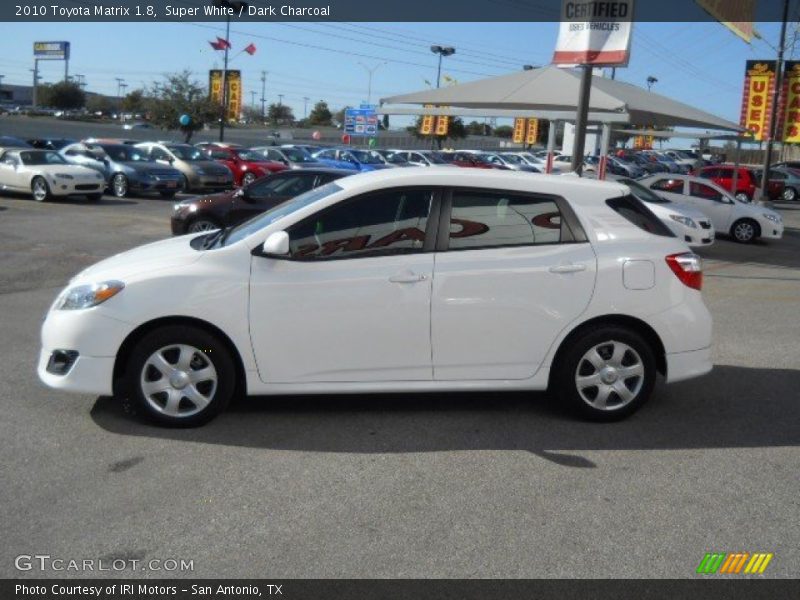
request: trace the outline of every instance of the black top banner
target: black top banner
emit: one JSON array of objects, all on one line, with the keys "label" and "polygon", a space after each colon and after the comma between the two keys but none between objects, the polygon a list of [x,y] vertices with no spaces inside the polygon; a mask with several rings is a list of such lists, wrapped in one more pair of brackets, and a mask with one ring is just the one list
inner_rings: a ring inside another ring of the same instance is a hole
[{"label": "black top banner", "polygon": [[[111,21],[166,22],[182,21],[207,22],[231,20],[259,22],[282,21],[428,22],[533,22],[560,21],[563,8],[578,14],[608,14],[616,3],[612,0],[435,0],[405,0],[398,2],[379,0],[250,0],[246,2],[231,0],[3,0],[0,4],[0,22],[107,22]],[[698,22],[715,20],[699,0],[639,0],[635,7],[634,20],[642,22]],[[781,21],[783,2],[772,0],[738,0],[740,4],[754,3],[755,22]],[[797,5],[799,0],[792,0],[791,5]]]}]

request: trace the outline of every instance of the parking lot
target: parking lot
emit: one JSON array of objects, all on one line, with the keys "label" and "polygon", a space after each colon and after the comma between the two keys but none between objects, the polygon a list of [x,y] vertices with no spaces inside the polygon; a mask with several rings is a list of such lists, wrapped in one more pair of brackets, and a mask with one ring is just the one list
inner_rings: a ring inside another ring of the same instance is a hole
[{"label": "parking lot", "polygon": [[[0,573],[4,577],[27,576],[14,569],[14,555],[43,553],[62,558],[193,559],[194,571],[169,576],[216,577],[479,577],[692,577],[706,551],[773,552],[767,577],[795,577],[800,567],[800,498],[797,474],[800,463],[800,324],[800,203],[777,205],[787,225],[784,240],[744,246],[723,238],[701,253],[706,259],[705,299],[715,319],[714,372],[700,379],[660,388],[651,403],[627,421],[605,425],[573,421],[545,396],[513,393],[247,398],[204,428],[184,430],[159,429],[127,415],[113,399],[63,394],[40,385],[35,374],[40,323],[51,301],[72,275],[99,259],[168,235],[172,201],[152,198],[104,199],[95,205],[76,200],[39,204],[21,196],[0,198],[0,390],[3,480],[0,503],[4,534]],[[45,572],[46,577],[81,574]]]}]

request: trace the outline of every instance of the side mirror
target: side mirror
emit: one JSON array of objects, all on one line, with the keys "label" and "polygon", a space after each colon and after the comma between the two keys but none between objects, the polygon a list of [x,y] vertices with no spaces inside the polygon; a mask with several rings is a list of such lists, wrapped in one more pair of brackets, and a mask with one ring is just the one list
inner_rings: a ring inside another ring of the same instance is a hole
[{"label": "side mirror", "polygon": [[283,257],[289,254],[290,248],[290,241],[288,233],[285,231],[279,231],[271,234],[265,241],[262,247],[262,253],[266,256]]}]

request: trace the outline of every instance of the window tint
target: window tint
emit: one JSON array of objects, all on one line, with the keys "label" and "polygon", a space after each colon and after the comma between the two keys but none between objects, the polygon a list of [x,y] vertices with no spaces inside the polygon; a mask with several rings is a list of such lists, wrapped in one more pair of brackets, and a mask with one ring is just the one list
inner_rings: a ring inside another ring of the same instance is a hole
[{"label": "window tint", "polygon": [[397,189],[376,193],[372,193],[333,206],[291,227],[288,231],[290,238],[290,253],[293,258],[305,260],[337,258],[353,258],[415,252],[421,251],[424,246],[427,222],[433,195],[432,190],[416,189]]},{"label": "window tint", "polygon": [[722,194],[713,188],[707,185],[695,182],[690,182],[690,188],[689,193],[691,196],[708,200],[718,201],[722,201]]},{"label": "window tint", "polygon": [[712,168],[710,169],[704,169],[699,172],[699,177],[707,179],[715,178],[720,176],[720,170],[717,168]]},{"label": "window tint", "polygon": [[683,180],[677,179],[670,179],[666,178],[664,179],[660,179],[650,185],[650,189],[674,193],[683,193],[683,188],[684,184]]},{"label": "window tint", "polygon": [[215,160],[227,160],[229,157],[229,153],[225,150],[215,149],[207,150],[207,155],[211,158]]},{"label": "window tint", "polygon": [[266,198],[274,196],[285,196],[294,197],[312,189],[315,177],[309,174],[297,174],[289,176],[268,178],[262,181],[257,181],[248,188],[247,192],[249,197],[256,198]]},{"label": "window tint", "polygon": [[631,195],[610,199],[606,201],[607,205],[630,222],[643,230],[656,235],[667,237],[675,237],[672,233],[643,203]]},{"label": "window tint", "polygon": [[519,195],[478,191],[455,191],[453,195],[449,244],[449,249],[479,248],[558,243],[562,240],[562,222],[561,215],[555,202],[551,200]]},{"label": "window tint", "polygon": [[154,160],[169,160],[170,156],[163,150],[157,147],[153,147],[151,151],[151,158]]}]

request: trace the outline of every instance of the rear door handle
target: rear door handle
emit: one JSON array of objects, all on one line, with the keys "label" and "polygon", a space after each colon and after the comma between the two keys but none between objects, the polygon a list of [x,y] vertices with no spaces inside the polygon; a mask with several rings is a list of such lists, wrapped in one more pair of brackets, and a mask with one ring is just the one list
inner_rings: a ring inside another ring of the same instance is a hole
[{"label": "rear door handle", "polygon": [[586,270],[586,265],[582,264],[567,264],[563,265],[555,266],[549,268],[550,273],[563,274],[569,273],[580,272]]},{"label": "rear door handle", "polygon": [[422,274],[416,274],[412,272],[408,271],[403,273],[398,274],[389,278],[389,281],[393,283],[415,283],[423,281],[427,279],[426,275]]}]

